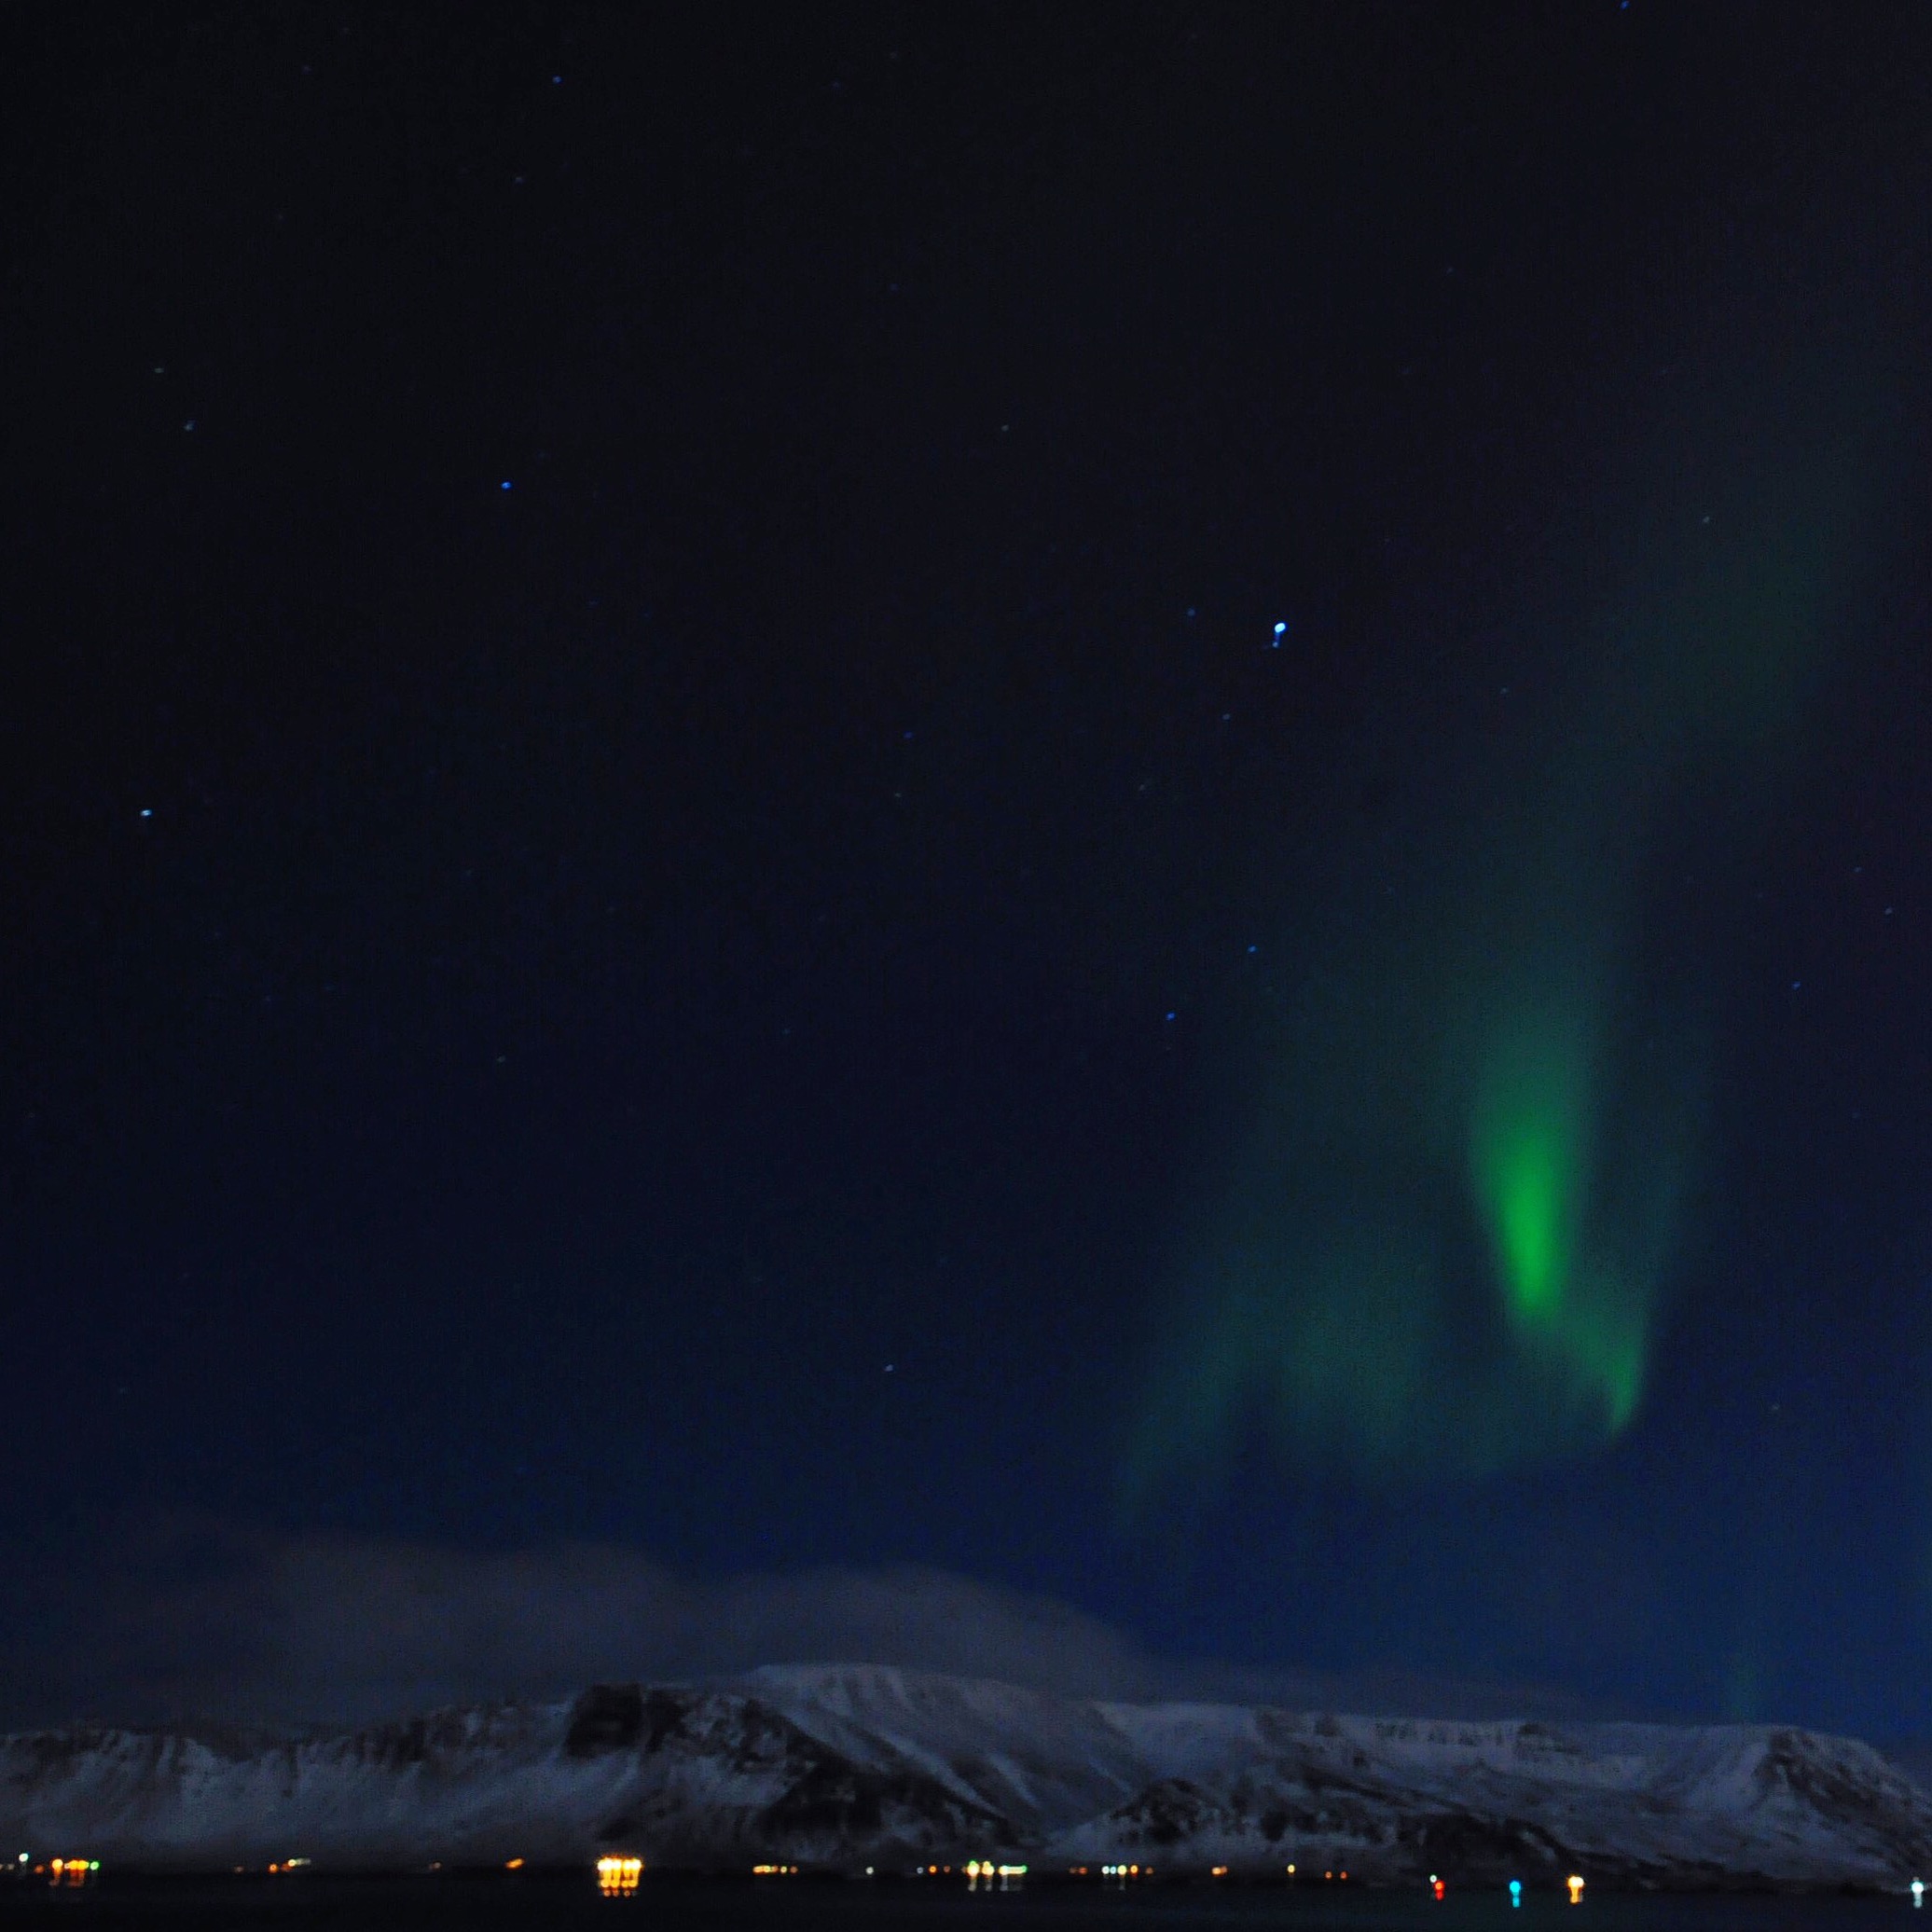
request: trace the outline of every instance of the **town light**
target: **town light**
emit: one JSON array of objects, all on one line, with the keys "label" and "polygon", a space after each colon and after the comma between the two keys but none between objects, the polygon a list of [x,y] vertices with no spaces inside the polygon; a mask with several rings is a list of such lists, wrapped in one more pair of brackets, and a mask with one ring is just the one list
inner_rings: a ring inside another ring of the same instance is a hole
[{"label": "town light", "polygon": [[600,1891],[606,1896],[628,1895],[638,1890],[644,1863],[641,1857],[628,1855],[605,1855],[597,1859],[597,1870]]}]

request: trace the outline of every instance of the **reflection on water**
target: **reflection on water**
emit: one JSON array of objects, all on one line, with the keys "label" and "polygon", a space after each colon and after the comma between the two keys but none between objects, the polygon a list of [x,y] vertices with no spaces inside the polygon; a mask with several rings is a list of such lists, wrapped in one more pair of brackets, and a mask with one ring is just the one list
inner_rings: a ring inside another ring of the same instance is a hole
[{"label": "reflection on water", "polygon": [[408,1879],[357,1879],[310,1871],[271,1880],[259,1870],[228,1880],[135,1878],[90,1871],[71,1890],[64,1859],[59,1893],[49,1869],[31,1884],[0,1884],[0,1926],[76,1913],[95,1932],[551,1932],[574,1926],[642,1926],[647,1914],[653,1932],[1878,1932],[1913,1919],[1914,1898],[1679,1898],[1605,1893],[1593,1884],[1574,1904],[1561,1883],[1378,1891],[1359,1884],[1246,1884],[1236,1878],[1189,1884],[1104,1883],[1097,1867],[1086,1883],[984,1862],[946,1876],[822,1879],[779,1870],[757,1877],[696,1881],[648,1870],[642,1857],[619,1852],[574,1871],[426,1872]]}]

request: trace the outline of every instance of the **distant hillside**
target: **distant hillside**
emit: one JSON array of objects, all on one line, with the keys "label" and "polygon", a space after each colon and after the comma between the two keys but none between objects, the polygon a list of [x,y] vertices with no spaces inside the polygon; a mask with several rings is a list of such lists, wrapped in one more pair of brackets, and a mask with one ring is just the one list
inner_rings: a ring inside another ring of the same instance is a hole
[{"label": "distant hillside", "polygon": [[567,1704],[469,1707],[337,1734],[289,1736],[74,1729],[0,1738],[0,1842],[43,1855],[83,1852],[116,1863],[210,1869],[300,1856],[344,1867],[587,1859],[609,1848],[638,1852],[653,1864],[741,1870],[758,1861],[858,1870],[1005,1856],[1045,1870],[1128,1859],[1177,1877],[1225,1865],[1237,1874],[1345,1868],[1364,1883],[1417,1883],[1437,1870],[1455,1881],[1553,1886],[1573,1870],[1605,1885],[1894,1889],[1932,1871],[1932,1801],[1891,1762],[1859,1742],[1771,1726],[1684,1727],[1392,1720],[1210,1704],[1125,1704],[1056,1698],[999,1683],[871,1667],[797,1666],[764,1669],[722,1689],[599,1685]]}]

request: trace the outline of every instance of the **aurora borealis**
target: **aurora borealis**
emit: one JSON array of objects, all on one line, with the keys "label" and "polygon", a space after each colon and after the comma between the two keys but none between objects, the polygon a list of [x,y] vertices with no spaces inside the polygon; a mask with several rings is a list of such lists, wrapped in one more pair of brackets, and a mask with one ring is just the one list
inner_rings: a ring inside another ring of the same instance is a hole
[{"label": "aurora borealis", "polygon": [[17,368],[28,372],[0,542],[28,668],[0,720],[0,1264],[15,1377],[0,1447],[27,1516],[0,1552],[0,1697],[28,1718],[253,1710],[287,1644],[359,1710],[500,1689],[484,1660],[639,1629],[628,1676],[850,1653],[1128,1694],[1271,1695],[1407,1710],[1758,1717],[1932,1738],[1932,547],[1926,538],[1932,104],[1914,9],[1622,6],[810,12],[760,29],[586,0],[477,11],[295,4],[47,18],[21,58]]},{"label": "aurora borealis", "polygon": [[[1601,1448],[1637,1417],[1696,1176],[1723,987],[1710,934],[1654,930],[1652,845],[1676,839],[1714,784],[1761,801],[1797,758],[1806,696],[1823,677],[1848,506],[1867,484],[1852,449],[1861,406],[1818,371],[1842,408],[1835,443],[1807,449],[1771,437],[1732,494],[1758,507],[1756,526],[1729,540],[1656,538],[1610,607],[1593,611],[1580,596],[1516,613],[1539,675],[1555,686],[1547,728],[1516,769],[1499,768],[1492,743],[1436,772],[1427,799],[1437,875],[1378,912],[1377,932],[1318,964],[1301,991],[1302,1022],[1260,1042],[1263,1095],[1223,1253],[1211,1211],[1167,1347],[1188,1369],[1152,1393],[1126,1488],[1137,1508],[1178,1468],[1197,1483],[1259,1415],[1293,1459],[1342,1462],[1381,1479],[1479,1474]],[[1779,378],[1801,413],[1819,403],[1788,364]],[[1667,528],[1668,513],[1624,504],[1630,528]],[[1749,829],[1718,822],[1701,830],[1720,850]]]},{"label": "aurora borealis", "polygon": [[1608,1264],[1594,1242],[1589,1212],[1594,1171],[1595,1066],[1587,1019],[1531,1007],[1514,1010],[1484,1058],[1470,1128],[1471,1183],[1477,1208],[1486,1224],[1509,1334],[1519,1357],[1533,1373],[1560,1378],[1598,1409],[1606,1432],[1618,1431],[1635,1413],[1642,1380],[1649,1295]]}]

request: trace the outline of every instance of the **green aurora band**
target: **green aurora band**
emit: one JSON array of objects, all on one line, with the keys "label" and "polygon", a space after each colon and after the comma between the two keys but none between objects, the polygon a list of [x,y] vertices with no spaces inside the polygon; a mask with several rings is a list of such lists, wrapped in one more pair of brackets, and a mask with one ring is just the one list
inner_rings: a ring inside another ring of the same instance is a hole
[{"label": "green aurora band", "polygon": [[[1483,1067],[1468,1132],[1472,1198],[1487,1230],[1510,1340],[1524,1362],[1561,1380],[1566,1394],[1594,1406],[1607,1432],[1619,1432],[1636,1413],[1658,1260],[1642,1268],[1607,1266],[1601,1255],[1606,1235],[1591,1227],[1590,1208],[1598,1100],[1594,1044],[1577,1014],[1514,1007]],[[1667,1190],[1676,1177],[1658,1171],[1651,1184]]]},{"label": "green aurora band", "polygon": [[[1122,1494],[1130,1518],[1175,1481],[1211,1479],[1259,1425],[1298,1466],[1404,1479],[1478,1475],[1602,1446],[1640,1414],[1650,1346],[1694,1169],[1712,1029],[1690,951],[1646,931],[1649,851],[1660,823],[1696,810],[1711,787],[1746,805],[1793,734],[1815,665],[1832,515],[1774,493],[1737,508],[1752,537],[1650,576],[1649,595],[1619,595],[1614,617],[1578,628],[1541,771],[1456,776],[1454,811],[1422,810],[1408,844],[1413,870],[1375,904],[1318,909],[1295,939],[1301,983],[1275,1036],[1242,1046],[1254,1102],[1200,1225],[1185,1235],[1184,1287],[1138,1424]],[[1633,554],[1686,558],[1682,539],[1638,534]]]}]

